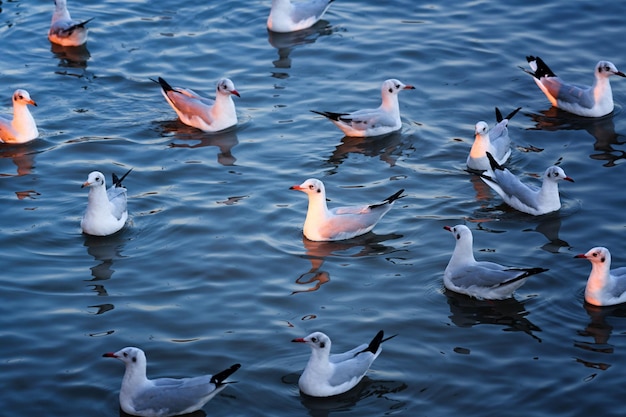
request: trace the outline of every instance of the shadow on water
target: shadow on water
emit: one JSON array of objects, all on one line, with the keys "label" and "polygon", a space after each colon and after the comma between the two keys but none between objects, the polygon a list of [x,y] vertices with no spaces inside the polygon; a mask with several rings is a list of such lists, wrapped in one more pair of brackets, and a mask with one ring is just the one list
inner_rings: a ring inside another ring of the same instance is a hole
[{"label": "shadow on water", "polygon": [[446,295],[451,315],[449,316],[452,323],[459,327],[472,327],[478,325],[488,324],[502,326],[504,331],[518,332],[522,332],[527,334],[537,341],[542,343],[542,339],[534,334],[542,330],[530,321],[527,317],[529,313],[525,308],[524,304],[514,298],[510,298],[502,300],[480,300],[445,289],[444,294]]},{"label": "shadow on water", "polygon": [[594,151],[599,152],[590,154],[590,158],[596,160],[605,161],[604,167],[614,167],[620,159],[626,159],[626,151],[614,147],[623,145],[626,140],[619,140],[625,136],[615,132],[614,117],[614,112],[602,118],[590,118],[580,117],[561,110],[552,106],[550,109],[543,111],[539,114],[528,113],[527,115],[535,122],[535,126],[532,130],[558,131],[561,130],[585,130],[595,139],[594,146]]},{"label": "shadow on water", "polygon": [[298,293],[314,291],[318,290],[321,286],[330,281],[330,275],[328,271],[320,270],[327,257],[344,257],[355,258],[367,256],[380,255],[388,254],[397,251],[395,247],[383,245],[382,242],[403,237],[397,234],[378,235],[372,232],[351,239],[340,241],[322,242],[312,241],[303,236],[302,238],[304,247],[306,252],[303,257],[307,258],[311,262],[311,266],[310,270],[302,274],[295,280],[296,284],[303,285],[314,284],[306,289],[292,292],[292,295]]},{"label": "shadow on water", "polygon": [[360,154],[370,157],[379,157],[381,161],[385,162],[391,167],[395,166],[397,161],[403,154],[406,150],[411,149],[412,144],[408,137],[400,131],[396,131],[387,135],[369,138],[343,137],[340,144],[336,148],[326,162],[335,167],[339,167],[348,157],[351,154]]},{"label": "shadow on water", "polygon": [[[296,32],[282,33],[278,33],[268,30],[268,42],[278,51],[278,59],[272,62],[275,68],[286,69],[291,68],[291,59],[289,56],[294,48],[301,45],[314,43],[320,36],[330,35],[334,31],[327,21],[321,20],[309,28]],[[279,76],[277,73],[276,78],[285,78],[289,75]]]},{"label": "shadow on water", "polygon": [[[13,163],[17,168],[17,176],[29,175],[34,167],[35,161],[34,163],[35,156],[38,152],[30,147],[29,143],[24,144],[4,144],[0,145],[0,158],[11,158]],[[13,176],[13,174],[4,173],[0,173],[0,176]]]},{"label": "shadow on water", "polygon": [[[198,410],[191,413],[186,413],[188,414],[173,416],[176,417],[205,417],[208,415],[202,410]],[[122,417],[136,417],[136,416],[125,413],[120,407],[119,412],[119,416]]]},{"label": "shadow on water", "polygon": [[58,60],[59,58],[59,66],[65,68],[75,68],[86,69],[90,57],[90,53],[85,44],[78,46],[64,46],[51,42],[50,41],[51,51]]}]

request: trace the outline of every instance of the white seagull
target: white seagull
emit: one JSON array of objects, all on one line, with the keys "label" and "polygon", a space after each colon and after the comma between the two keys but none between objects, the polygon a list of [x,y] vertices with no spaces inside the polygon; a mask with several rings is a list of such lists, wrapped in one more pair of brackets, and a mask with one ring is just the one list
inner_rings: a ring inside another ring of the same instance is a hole
[{"label": "white seagull", "polygon": [[381,329],[369,344],[362,344],[349,351],[339,354],[331,354],[331,340],[327,335],[321,332],[315,332],[303,338],[296,338],[291,342],[305,343],[311,347],[311,356],[298,382],[300,390],[307,395],[317,397],[328,397],[344,393],[351,389],[359,383],[382,350],[381,344],[397,335],[394,335],[384,339],[384,333]]},{"label": "white seagull", "polygon": [[475,124],[475,140],[472,146],[466,162],[468,169],[475,171],[484,171],[489,169],[489,162],[485,152],[490,152],[499,164],[503,164],[507,161],[511,154],[511,140],[509,136],[507,127],[509,120],[522,108],[519,107],[503,118],[500,110],[496,107],[496,114],[497,124],[490,130],[488,124],[482,120]]},{"label": "white seagull", "polygon": [[584,254],[575,255],[575,258],[584,258],[589,260],[593,266],[587,282],[585,292],[585,302],[598,306],[609,306],[619,304],[626,302],[626,267],[622,267],[611,270],[611,255],[608,249],[604,247],[594,247]]},{"label": "white seagull", "polygon": [[271,10],[267,20],[267,28],[273,32],[284,33],[297,31],[309,28],[319,21],[334,0],[306,0],[294,3],[289,0],[272,0]]},{"label": "white seagull", "polygon": [[53,14],[50,28],[48,33],[48,37],[51,42],[64,46],[79,46],[85,43],[87,39],[87,29],[86,24],[94,19],[91,18],[83,22],[72,20],[66,4],[66,0],[54,0],[55,6],[55,10]]},{"label": "white seagull", "polygon": [[32,100],[28,92],[22,89],[19,89],[14,92],[12,99],[13,103],[13,119],[9,120],[0,116],[0,142],[9,143],[24,143],[36,139],[39,134],[36,123],[27,106],[28,105],[37,106],[36,102]]},{"label": "white seagull", "polygon": [[115,353],[106,353],[102,356],[120,359],[126,366],[119,396],[120,406],[125,413],[132,415],[146,417],[165,417],[191,413],[202,408],[205,404],[226,387],[228,383],[222,382],[240,368],[240,364],[236,364],[214,375],[207,375],[195,377],[178,379],[170,378],[148,379],[146,375],[147,362],[145,354],[141,349],[134,347],[126,347]]},{"label": "white seagull", "polygon": [[548,270],[543,268],[520,268],[504,266],[496,263],[484,261],[476,261],[473,254],[473,238],[471,230],[466,225],[444,226],[444,229],[451,232],[456,242],[455,248],[451,258],[445,270],[443,279],[445,287],[452,291],[480,299],[503,299],[511,297],[514,291],[524,284],[524,282],[531,276]]},{"label": "white seagull", "polygon": [[561,205],[558,187],[558,181],[563,180],[574,182],[574,180],[566,175],[563,169],[557,166],[552,166],[546,169],[543,175],[541,188],[524,184],[512,173],[498,164],[490,153],[487,153],[491,166],[485,173],[481,174],[481,179],[502,197],[504,202],[515,209],[525,213],[537,216],[549,213],[559,210]]},{"label": "white seagull", "polygon": [[415,89],[415,87],[403,83],[396,79],[389,79],[384,81],[381,88],[382,102],[378,108],[360,110],[349,113],[338,113],[312,110],[313,113],[319,114],[327,118],[332,122],[349,137],[367,137],[384,135],[399,130],[402,126],[398,98],[398,93],[403,90],[411,89]]},{"label": "white seagull", "polygon": [[596,65],[594,74],[595,80],[592,86],[583,86],[566,83],[553,73],[541,58],[533,56],[527,56],[527,60],[532,71],[521,69],[533,76],[535,82],[550,101],[553,106],[577,115],[587,117],[602,117],[612,112],[614,108],[613,97],[609,77],[615,75],[626,77],[624,73],[618,70],[614,64],[608,61],[599,61]]},{"label": "white seagull", "polygon": [[112,173],[113,185],[107,190],[106,188],[104,175],[98,171],[94,171],[89,174],[87,181],[82,184],[81,188],[90,187],[87,208],[81,222],[82,231],[87,234],[97,236],[107,236],[115,233],[121,229],[125,224],[128,217],[127,206],[127,190],[121,183],[132,170],[132,168],[119,179],[116,174]]},{"label": "white seagull", "polygon": [[238,122],[235,105],[232,99],[232,95],[241,96],[230,79],[223,78],[218,81],[216,87],[216,96],[215,100],[202,97],[200,95],[189,89],[170,86],[163,78],[159,77],[157,82],[162,86],[162,94],[184,124],[194,127],[206,132],[216,132],[221,131],[236,125]]},{"label": "white seagull", "polygon": [[311,178],[299,185],[294,185],[289,189],[301,191],[307,194],[309,199],[307,213],[303,229],[304,236],[308,239],[314,241],[329,241],[349,239],[366,233],[373,229],[377,223],[391,208],[395,200],[400,199],[404,188],[379,203],[370,205],[360,206],[339,207],[331,209],[327,208],[325,188],[321,180]]}]

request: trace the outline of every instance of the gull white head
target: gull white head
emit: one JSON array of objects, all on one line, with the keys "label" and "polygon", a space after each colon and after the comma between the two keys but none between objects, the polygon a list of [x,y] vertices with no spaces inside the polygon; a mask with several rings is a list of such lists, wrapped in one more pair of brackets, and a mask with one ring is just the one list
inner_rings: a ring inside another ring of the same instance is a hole
[{"label": "gull white head", "polygon": [[557,166],[548,167],[544,173],[544,179],[552,181],[556,183],[561,180],[565,180],[570,182],[574,182],[574,180],[566,175],[563,169]]},{"label": "gull white head", "polygon": [[488,133],[489,132],[489,128],[487,123],[483,121],[479,121],[475,126],[475,135],[484,135]]},{"label": "gull white head", "polygon": [[320,355],[329,356],[331,349],[331,341],[329,337],[325,334],[321,332],[315,332],[303,338],[298,338],[291,340],[294,342],[304,343],[310,346],[312,350],[314,355]]},{"label": "gull white head", "polygon": [[599,61],[596,65],[596,77],[609,77],[613,75],[617,75],[622,77],[626,77],[626,76],[623,72],[619,71],[613,63],[609,61]]},{"label": "gull white head", "polygon": [[12,98],[13,100],[14,105],[16,104],[25,105],[29,104],[35,106],[37,106],[36,101],[32,100],[29,94],[26,90],[21,89],[17,89],[14,93]]},{"label": "gull white head", "polygon": [[225,95],[227,96],[231,95],[235,95],[240,98],[240,95],[236,89],[235,88],[234,84],[230,79],[226,78],[221,78],[217,83],[216,90],[218,95],[219,94]]},{"label": "gull white head", "polygon": [[325,188],[323,183],[320,179],[310,178],[305,181],[301,184],[290,187],[290,189],[295,190],[302,191],[310,196],[314,196],[318,195],[325,199]]},{"label": "gull white head", "polygon": [[96,171],[93,171],[88,175],[88,179],[82,184],[81,188],[90,187],[94,188],[99,187],[105,187],[105,179],[104,175],[100,172]]},{"label": "gull white head", "polygon": [[407,85],[396,79],[389,79],[384,81],[381,88],[381,92],[383,96],[390,95],[397,95],[400,91],[410,89],[415,89],[415,87],[411,85]]}]

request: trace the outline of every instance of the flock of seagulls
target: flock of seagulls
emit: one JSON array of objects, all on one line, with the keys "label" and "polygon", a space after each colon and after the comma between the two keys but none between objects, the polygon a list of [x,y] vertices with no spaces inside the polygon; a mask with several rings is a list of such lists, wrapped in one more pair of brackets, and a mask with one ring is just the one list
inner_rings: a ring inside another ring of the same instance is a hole
[{"label": "flock of seagulls", "polygon": [[[558,165],[546,168],[540,187],[525,184],[504,166],[511,155],[511,141],[507,128],[509,120],[521,109],[516,109],[504,118],[496,107],[496,123],[491,129],[484,120],[475,124],[475,139],[466,161],[468,170],[475,173],[511,207],[521,212],[536,216],[558,211],[561,206],[558,184],[561,180],[572,181]],[[130,415],[166,417],[197,411],[229,384],[225,380],[241,367],[237,363],[216,374],[181,379],[165,378],[149,380],[146,375],[147,362],[145,353],[137,347],[127,347],[117,352],[102,355],[123,361],[126,366],[119,397],[121,409]],[[360,382],[382,350],[381,344],[395,336],[385,338],[382,330],[371,340],[341,354],[331,354],[331,339],[320,331],[292,341],[309,345],[312,355],[297,382],[302,393],[316,398],[344,394]],[[444,226],[454,237],[456,244],[443,276],[444,286],[449,290],[476,298],[497,300],[508,298],[531,277],[548,270],[540,267],[513,267],[474,259],[472,232],[466,225]],[[312,241],[329,241],[350,239],[371,231],[404,193],[400,190],[376,204],[328,208],[324,183],[318,179],[312,178],[290,188],[308,194],[308,208],[303,228],[304,237]],[[561,81],[540,57],[527,56],[530,70],[521,68],[529,74],[553,106],[579,116],[602,117],[613,112],[614,106],[609,78],[614,75],[626,77],[612,62],[600,61],[594,69],[595,80],[592,86],[579,86]],[[162,78],[157,78],[162,94],[182,123],[207,132],[218,132],[235,127],[238,122],[233,96],[241,97],[231,80],[224,77],[217,82],[215,99],[206,98],[189,89],[172,86]],[[122,182],[132,169],[119,178],[112,173],[112,185],[107,189],[104,175],[97,171],[91,172],[82,186],[89,188],[87,207],[80,225],[85,235],[108,236],[120,231],[128,220],[127,191]],[[401,91],[415,88],[396,79],[387,79],[381,86],[381,105],[376,108],[348,112],[312,111],[330,120],[348,137],[367,137],[386,135],[402,128],[398,95]],[[585,292],[585,301],[598,307],[626,303],[626,267],[611,270],[611,254],[605,247],[596,247],[575,257],[588,259],[592,265]],[[289,0],[273,0],[266,27],[271,31],[281,33],[306,29],[318,22],[334,0],[309,0],[293,3]],[[0,142],[11,144],[25,143],[38,138],[37,125],[28,107],[37,105],[25,89],[17,89],[13,95],[13,119],[0,118]],[[86,43],[89,19],[77,22],[71,18],[65,0],[56,0],[48,37],[50,41],[63,46],[78,46]]]}]

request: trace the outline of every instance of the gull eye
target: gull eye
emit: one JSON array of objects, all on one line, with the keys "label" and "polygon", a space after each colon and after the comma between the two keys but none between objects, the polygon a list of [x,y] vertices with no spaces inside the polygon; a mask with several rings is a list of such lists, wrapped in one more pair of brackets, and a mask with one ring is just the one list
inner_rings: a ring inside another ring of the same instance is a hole
[{"label": "gull eye", "polygon": [[594,257],[597,257],[598,255],[599,254],[595,252],[591,255]]},{"label": "gull eye", "polygon": [[396,89],[400,89],[400,85],[398,84],[396,84],[395,87]]},{"label": "gull eye", "polygon": [[314,189],[315,189],[314,185],[312,183],[310,186],[309,184],[309,189],[313,190]]},{"label": "gull eye", "polygon": [[310,340],[314,343],[317,343],[318,339],[315,337],[314,337]]},{"label": "gull eye", "polygon": [[128,357],[128,353],[126,352],[124,352],[123,355],[124,357]]}]

